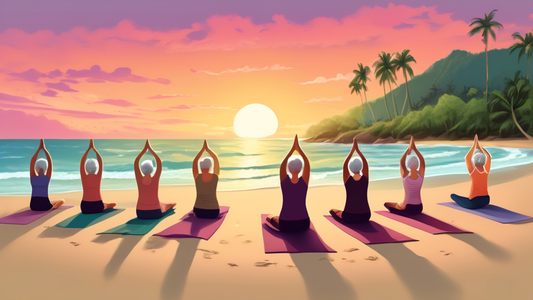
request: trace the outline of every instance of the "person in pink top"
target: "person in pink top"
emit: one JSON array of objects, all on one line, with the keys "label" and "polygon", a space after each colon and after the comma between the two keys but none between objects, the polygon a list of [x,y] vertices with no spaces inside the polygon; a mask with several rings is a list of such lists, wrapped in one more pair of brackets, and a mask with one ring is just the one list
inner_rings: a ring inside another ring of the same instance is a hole
[{"label": "person in pink top", "polygon": [[[421,200],[421,190],[425,173],[425,161],[423,157],[416,147],[413,136],[411,137],[410,144],[400,161],[400,168],[405,194],[404,200],[398,203],[392,202],[387,202],[383,205],[391,212],[401,215],[413,215],[421,213],[423,208]],[[417,157],[410,157],[406,164],[407,155],[410,155],[413,150],[416,153]]]},{"label": "person in pink top", "polygon": [[[39,147],[30,162],[30,180],[32,188],[32,192],[30,204],[30,209],[34,211],[45,211],[57,208],[64,204],[64,200],[60,199],[58,200],[50,201],[48,195],[48,188],[52,175],[52,171],[53,167],[51,155],[46,148],[43,139],[41,139]],[[38,155],[42,149],[46,155],[46,159],[37,159]]]},{"label": "person in pink top", "polygon": [[[112,208],[117,205],[114,203],[103,203],[100,190],[103,168],[103,162],[101,157],[94,145],[93,139],[91,139],[88,149],[81,158],[80,167],[80,173],[83,189],[83,193],[82,200],[80,205],[82,213],[86,214],[99,213],[104,210]],[[88,154],[91,149],[95,152],[97,159],[87,159]]]},{"label": "person in pink top", "polygon": [[[137,183],[139,195],[136,210],[138,219],[157,219],[162,217],[165,212],[174,207],[177,203],[171,203],[167,204],[159,202],[158,193],[159,181],[162,170],[162,164],[161,160],[154,150],[150,146],[149,140],[147,140],[144,148],[136,158],[134,164],[135,175]],[[148,150],[155,158],[157,164],[157,168],[154,175],[152,176],[154,169],[151,160],[146,160],[139,164],[141,158]]]}]

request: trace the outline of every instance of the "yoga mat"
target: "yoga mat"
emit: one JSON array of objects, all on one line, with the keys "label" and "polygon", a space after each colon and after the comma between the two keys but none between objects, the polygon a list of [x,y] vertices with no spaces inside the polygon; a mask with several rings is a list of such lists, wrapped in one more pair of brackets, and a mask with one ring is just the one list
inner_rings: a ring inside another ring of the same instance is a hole
[{"label": "yoga mat", "polygon": [[223,222],[229,210],[229,206],[220,206],[220,212],[218,218],[214,219],[205,219],[197,218],[192,211],[186,214],[181,218],[181,222],[171,226],[164,230],[153,235],[171,238],[199,238],[207,240],[216,232]]},{"label": "yoga mat", "polygon": [[452,208],[469,213],[483,217],[488,219],[502,223],[510,223],[523,221],[533,219],[533,217],[528,216],[517,213],[500,207],[495,205],[490,204],[482,208],[476,209],[468,209],[461,206],[454,202],[446,202],[442,203],[437,203],[437,204]]},{"label": "yoga mat", "polygon": [[346,233],[366,244],[397,243],[411,241],[419,241],[409,237],[391,229],[381,225],[373,221],[362,223],[351,224],[339,222],[330,215],[324,215],[324,217]]},{"label": "yoga mat", "polygon": [[392,213],[388,211],[374,211],[378,214],[405,224],[410,226],[432,234],[453,233],[472,233],[472,232],[463,230],[452,225],[442,221],[430,216],[423,213],[407,217]]},{"label": "yoga mat", "polygon": [[174,209],[170,209],[164,213],[162,217],[158,219],[143,219],[135,218],[130,220],[124,224],[118,226],[97,234],[111,234],[134,235],[144,235],[151,231],[158,223],[167,217],[175,213]]},{"label": "yoga mat", "polygon": [[7,217],[0,218],[0,224],[11,224],[26,225],[52,212],[57,211],[62,211],[74,207],[72,206],[62,206],[54,210],[42,211],[36,211],[28,210],[10,215],[6,216]]},{"label": "yoga mat", "polygon": [[316,231],[312,223],[310,224],[310,228],[306,231],[290,233],[281,232],[267,225],[266,218],[269,214],[262,214],[261,217],[263,238],[264,242],[265,253],[293,253],[316,252],[336,252],[336,251],[324,243]]},{"label": "yoga mat", "polygon": [[55,225],[55,226],[59,227],[68,228],[86,228],[93,225],[103,221],[125,210],[126,209],[107,209],[100,213],[91,214],[87,214],[79,213]]}]

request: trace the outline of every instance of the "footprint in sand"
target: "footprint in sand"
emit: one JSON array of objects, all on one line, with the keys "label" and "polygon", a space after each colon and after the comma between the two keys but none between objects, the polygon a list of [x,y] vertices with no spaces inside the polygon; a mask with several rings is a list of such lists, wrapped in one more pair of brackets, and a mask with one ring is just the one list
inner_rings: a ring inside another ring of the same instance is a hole
[{"label": "footprint in sand", "polygon": [[342,258],[343,261],[350,263],[355,263],[355,260],[349,260],[345,258]]},{"label": "footprint in sand", "polygon": [[374,261],[378,260],[379,258],[375,256],[367,256],[369,257],[365,258],[365,260]]},{"label": "footprint in sand", "polygon": [[233,263],[228,263],[229,266],[234,267],[238,267],[238,265]]},{"label": "footprint in sand", "polygon": [[325,260],[327,260],[331,262],[334,262],[334,259],[329,257],[324,257],[319,259],[320,261]]},{"label": "footprint in sand", "polygon": [[287,268],[292,269],[297,268],[293,265],[287,265]]},{"label": "footprint in sand", "polygon": [[352,252],[360,250],[357,248],[347,248],[349,249],[345,249],[344,252]]},{"label": "footprint in sand", "polygon": [[244,236],[244,234],[239,234],[234,237],[237,237]]},{"label": "footprint in sand", "polygon": [[228,244],[230,243],[226,240],[222,240],[221,239],[220,244]]},{"label": "footprint in sand", "polygon": [[245,241],[242,242],[244,243],[250,243],[253,241],[249,240],[245,240]]},{"label": "footprint in sand", "polygon": [[273,265],[277,265],[277,263],[274,263],[266,261],[264,262],[256,262],[254,265],[257,267],[267,267]]},{"label": "footprint in sand", "polygon": [[198,251],[202,251],[204,252],[203,257],[206,259],[212,259],[212,255],[215,255],[219,253],[218,251],[205,249],[200,248],[196,250]]},{"label": "footprint in sand", "polygon": [[76,242],[70,242],[70,244],[74,245],[72,246],[77,246],[82,245]]}]

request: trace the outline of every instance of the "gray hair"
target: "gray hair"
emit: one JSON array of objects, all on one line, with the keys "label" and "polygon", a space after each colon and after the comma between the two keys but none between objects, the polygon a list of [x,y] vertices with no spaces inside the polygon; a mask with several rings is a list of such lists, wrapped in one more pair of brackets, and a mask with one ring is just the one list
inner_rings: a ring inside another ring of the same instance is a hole
[{"label": "gray hair", "polygon": [[407,168],[410,170],[417,170],[419,166],[419,162],[417,157],[415,156],[411,156],[408,160],[407,164]]},{"label": "gray hair", "polygon": [[37,160],[35,164],[35,169],[38,174],[40,170],[43,170],[45,172],[47,171],[48,165],[48,161],[45,159],[41,158]]},{"label": "gray hair", "polygon": [[200,162],[200,169],[210,169],[213,164],[213,159],[209,157],[204,157]]},{"label": "gray hair", "polygon": [[477,149],[475,149],[479,151],[473,155],[471,160],[472,160],[473,165],[477,167],[480,167],[485,165],[486,159],[485,154],[480,151]]},{"label": "gray hair", "polygon": [[99,166],[99,165],[96,159],[87,159],[85,165],[85,170],[90,174],[95,174],[98,172]]},{"label": "gray hair", "polygon": [[146,160],[141,163],[141,170],[144,175],[148,175],[152,173],[154,169],[154,168],[153,164],[151,160]]},{"label": "gray hair", "polygon": [[288,166],[289,172],[299,172],[301,171],[303,166],[303,162],[301,158],[297,156],[293,156],[289,159]]},{"label": "gray hair", "polygon": [[360,157],[355,157],[351,159],[349,163],[349,168],[351,172],[358,174],[362,169],[363,165],[362,161]]}]

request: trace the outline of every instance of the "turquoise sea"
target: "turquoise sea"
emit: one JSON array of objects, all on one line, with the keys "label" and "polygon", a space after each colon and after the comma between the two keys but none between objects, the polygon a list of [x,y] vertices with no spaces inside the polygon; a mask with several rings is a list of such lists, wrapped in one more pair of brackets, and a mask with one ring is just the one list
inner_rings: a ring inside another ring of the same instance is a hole
[{"label": "turquoise sea", "polygon": [[[292,139],[230,139],[226,140],[210,140],[209,145],[219,156],[221,167],[219,190],[236,190],[279,186],[279,167],[280,163],[292,145]],[[146,140],[95,140],[95,144],[104,161],[104,168],[102,190],[113,190],[136,189],[133,167],[134,159],[143,148]],[[30,159],[38,147],[39,140],[0,140],[0,194],[31,195],[29,172]],[[53,193],[82,190],[79,172],[80,160],[89,145],[89,140],[45,140],[46,146],[52,156],[54,165],[53,174],[49,189]],[[162,185],[193,185],[192,170],[192,160],[202,146],[203,140],[151,140],[152,147],[163,160]],[[342,184],[342,164],[352,145],[302,142],[301,146],[310,159],[311,167],[310,186]],[[436,145],[432,146],[418,145],[419,150],[425,156],[427,167],[426,176],[439,176],[451,174],[467,174],[464,158],[470,147],[465,146]],[[360,149],[365,155],[369,163],[371,180],[379,180],[399,178],[399,160],[408,145],[387,144],[389,145],[360,145]],[[500,148],[486,147],[493,157],[492,170],[533,163],[533,149]],[[152,155],[145,155],[144,159],[153,159]],[[89,157],[94,158],[94,153],[90,152]],[[40,157],[45,157],[41,151]]]}]

